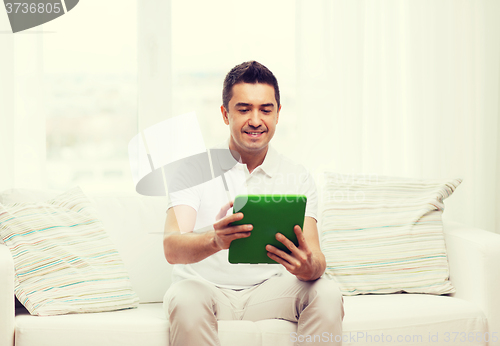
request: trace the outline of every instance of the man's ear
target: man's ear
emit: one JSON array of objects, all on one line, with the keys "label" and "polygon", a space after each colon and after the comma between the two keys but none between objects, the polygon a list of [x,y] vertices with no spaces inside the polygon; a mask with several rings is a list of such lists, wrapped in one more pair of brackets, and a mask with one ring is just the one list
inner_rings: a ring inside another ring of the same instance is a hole
[{"label": "man's ear", "polygon": [[228,114],[227,110],[225,109],[224,105],[221,105],[221,111],[223,118],[225,124],[228,125],[229,125]]},{"label": "man's ear", "polygon": [[281,103],[280,105],[277,112],[276,124],[278,124],[279,116],[279,114],[281,110]]}]

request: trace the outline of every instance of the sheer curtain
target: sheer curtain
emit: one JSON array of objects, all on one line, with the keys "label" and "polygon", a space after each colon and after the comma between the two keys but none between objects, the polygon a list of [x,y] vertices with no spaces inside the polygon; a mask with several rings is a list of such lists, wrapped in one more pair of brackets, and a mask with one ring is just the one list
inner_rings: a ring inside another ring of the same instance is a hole
[{"label": "sheer curtain", "polygon": [[361,173],[426,178],[460,177],[464,181],[451,198],[446,201],[447,210],[443,217],[500,233],[500,123],[499,119],[500,43],[500,2],[491,0],[443,1],[359,1],[326,0],[324,1],[296,1],[297,31],[297,67],[301,142],[307,145],[293,149],[302,152],[303,162],[317,173],[327,170],[344,174]]}]

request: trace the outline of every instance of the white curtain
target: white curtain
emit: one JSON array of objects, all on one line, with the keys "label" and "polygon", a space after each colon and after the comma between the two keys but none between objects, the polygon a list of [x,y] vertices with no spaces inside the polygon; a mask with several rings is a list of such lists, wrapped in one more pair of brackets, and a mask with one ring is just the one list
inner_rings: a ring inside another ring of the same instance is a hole
[{"label": "white curtain", "polygon": [[293,144],[303,155],[303,162],[318,173],[327,170],[344,174],[361,173],[426,178],[463,178],[463,183],[445,203],[447,207],[443,217],[500,233],[500,123],[499,119],[500,43],[500,2],[493,0],[449,0],[445,1],[369,0],[346,1],[342,0],[302,1],[296,3],[297,23],[297,67],[300,123],[301,146]]}]

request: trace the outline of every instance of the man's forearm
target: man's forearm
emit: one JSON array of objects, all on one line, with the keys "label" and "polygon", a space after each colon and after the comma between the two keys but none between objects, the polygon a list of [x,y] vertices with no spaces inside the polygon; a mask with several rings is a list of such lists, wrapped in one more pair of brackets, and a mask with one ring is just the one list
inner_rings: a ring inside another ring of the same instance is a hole
[{"label": "man's forearm", "polygon": [[202,233],[197,233],[191,232],[182,234],[178,232],[167,232],[164,237],[164,250],[167,261],[171,264],[185,264],[198,262],[219,251],[214,240],[214,230]]}]

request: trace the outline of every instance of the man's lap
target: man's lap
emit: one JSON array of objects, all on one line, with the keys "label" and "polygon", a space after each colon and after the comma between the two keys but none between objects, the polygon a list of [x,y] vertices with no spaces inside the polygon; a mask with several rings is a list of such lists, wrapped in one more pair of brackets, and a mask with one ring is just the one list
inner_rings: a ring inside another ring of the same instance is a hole
[{"label": "man's lap", "polygon": [[297,322],[301,312],[318,294],[326,306],[331,305],[334,309],[342,298],[337,285],[334,281],[322,278],[309,282],[300,281],[296,277],[289,275],[283,275],[270,278],[262,283],[248,289],[236,290],[220,288],[208,282],[194,279],[187,279],[174,283],[165,295],[164,302],[165,313],[169,316],[174,304],[178,308],[193,311],[200,310],[200,304],[212,310],[217,320],[236,320],[240,319],[254,321],[277,318]]}]

